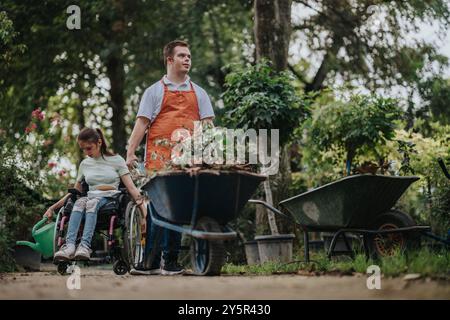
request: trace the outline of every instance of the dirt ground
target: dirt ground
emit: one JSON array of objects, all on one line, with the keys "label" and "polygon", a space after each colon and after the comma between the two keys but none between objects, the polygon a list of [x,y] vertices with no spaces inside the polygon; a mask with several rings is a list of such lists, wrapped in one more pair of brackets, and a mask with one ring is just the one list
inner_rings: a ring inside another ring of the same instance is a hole
[{"label": "dirt ground", "polygon": [[63,276],[57,274],[54,265],[43,265],[40,272],[16,273],[0,274],[0,299],[238,299],[377,299],[450,299],[450,281],[434,280],[423,278],[412,280],[406,280],[401,277],[392,279],[388,278],[381,278],[381,290],[368,290],[366,284],[367,277],[363,275],[351,276],[312,276],[290,275],[252,276],[233,276],[223,275],[219,277],[177,276],[134,276],[130,275],[118,276],[104,266],[81,267],[80,288],[69,290],[67,286],[69,275]]}]

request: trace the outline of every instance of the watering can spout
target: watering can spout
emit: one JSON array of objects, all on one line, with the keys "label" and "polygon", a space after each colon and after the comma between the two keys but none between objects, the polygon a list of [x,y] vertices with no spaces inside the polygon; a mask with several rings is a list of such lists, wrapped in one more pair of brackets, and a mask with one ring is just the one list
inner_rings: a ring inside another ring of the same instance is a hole
[{"label": "watering can spout", "polygon": [[20,245],[27,246],[36,251],[40,251],[40,248],[38,243],[34,243],[27,241],[18,241],[17,240],[16,245]]}]

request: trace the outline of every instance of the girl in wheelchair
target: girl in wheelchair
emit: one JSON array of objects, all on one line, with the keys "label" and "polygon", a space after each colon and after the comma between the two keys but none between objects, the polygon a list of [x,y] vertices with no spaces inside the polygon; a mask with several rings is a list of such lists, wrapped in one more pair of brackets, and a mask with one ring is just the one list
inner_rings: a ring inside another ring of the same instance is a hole
[{"label": "girl in wheelchair", "polygon": [[[82,193],[82,180],[84,179],[89,186],[89,190],[86,196],[79,198],[75,203],[71,212],[65,244],[54,255],[55,262],[73,260],[89,260],[92,252],[91,247],[91,242],[97,221],[97,213],[102,206],[109,201],[108,199],[120,193],[118,189],[121,181],[126,187],[128,192],[145,215],[146,209],[143,198],[131,178],[130,173],[124,159],[120,155],[116,155],[108,151],[104,136],[100,129],[83,128],[77,138],[77,142],[87,157],[80,163],[75,188]],[[44,215],[50,219],[53,215],[55,210],[63,206],[66,200],[71,194],[69,193],[49,208]],[[83,215],[85,219],[84,227],[80,244],[76,248],[76,241]]]}]

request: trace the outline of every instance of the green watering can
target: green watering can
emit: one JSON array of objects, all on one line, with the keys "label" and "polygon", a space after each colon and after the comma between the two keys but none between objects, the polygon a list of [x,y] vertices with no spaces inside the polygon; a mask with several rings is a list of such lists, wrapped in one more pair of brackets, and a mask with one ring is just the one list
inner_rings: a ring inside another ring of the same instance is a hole
[{"label": "green watering can", "polygon": [[35,270],[39,270],[41,257],[48,258],[52,257],[54,253],[54,239],[55,221],[47,224],[46,223],[49,218],[45,217],[32,227],[32,236],[36,242],[22,241],[17,241],[16,243],[14,256],[17,264],[21,265],[29,269]]}]

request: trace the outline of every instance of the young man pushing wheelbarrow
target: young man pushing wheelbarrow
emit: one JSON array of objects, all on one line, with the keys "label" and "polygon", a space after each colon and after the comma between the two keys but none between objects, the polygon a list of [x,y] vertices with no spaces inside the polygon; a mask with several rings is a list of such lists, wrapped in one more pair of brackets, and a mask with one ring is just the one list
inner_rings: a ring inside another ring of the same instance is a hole
[{"label": "young man pushing wheelbarrow", "polygon": [[[170,144],[172,133],[178,129],[187,129],[193,131],[195,121],[203,121],[212,122],[214,114],[211,102],[205,90],[191,81],[188,75],[191,65],[191,54],[187,42],[176,40],[166,44],[163,50],[164,62],[167,72],[163,78],[146,89],[141,99],[136,121],[129,142],[126,163],[131,167],[138,159],[134,153],[146,134],[145,168],[149,172],[163,170],[171,158],[171,149]],[[162,231],[162,243],[156,243],[153,262],[149,268],[138,270],[133,268],[130,273],[135,274],[153,274],[174,275],[184,273],[184,268],[178,264],[178,257],[181,240],[181,234],[167,229],[158,230],[159,227],[151,223],[150,215],[147,215],[148,232],[146,241],[145,256],[149,255],[152,251],[156,234]]]}]

